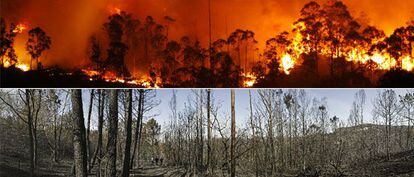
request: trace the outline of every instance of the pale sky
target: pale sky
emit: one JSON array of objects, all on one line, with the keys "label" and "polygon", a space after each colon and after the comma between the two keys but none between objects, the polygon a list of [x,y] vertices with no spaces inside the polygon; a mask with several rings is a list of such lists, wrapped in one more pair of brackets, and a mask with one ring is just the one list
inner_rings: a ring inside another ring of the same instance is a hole
[{"label": "pale sky", "polygon": [[[330,117],[337,116],[345,123],[347,122],[352,104],[354,100],[354,95],[359,89],[304,89],[311,98],[316,98],[320,99],[324,97],[326,98],[328,104],[327,109]],[[147,113],[144,122],[151,118],[147,115],[156,115],[154,118],[160,123],[162,127],[165,127],[169,122],[171,112],[169,106],[173,91],[174,90],[176,91],[177,99],[177,110],[179,111],[183,110],[185,102],[188,102],[188,96],[192,96],[194,89],[157,89],[156,92],[156,99],[160,101],[160,104],[151,111],[152,112]],[[236,115],[236,123],[239,128],[245,126],[249,115],[249,102],[248,89],[235,89]],[[219,112],[224,116],[230,116],[230,89],[212,89],[212,95],[215,100],[215,104],[219,103],[220,107]],[[364,89],[366,94],[366,100],[364,108],[364,123],[372,122],[372,116],[373,102],[379,91],[383,90],[385,89]],[[86,120],[89,103],[89,90],[84,89],[83,92],[83,99],[84,115]],[[253,101],[258,101],[257,89],[251,89],[252,93]],[[404,95],[407,91],[407,89],[394,89],[398,95]],[[92,125],[96,125],[97,116],[95,113],[92,117]],[[281,89],[285,92],[290,89]]]},{"label": "pale sky", "polygon": [[[330,117],[336,116],[346,123],[348,119],[351,107],[354,100],[354,95],[359,89],[304,89],[310,97],[322,98],[326,96],[328,104],[328,112]],[[244,126],[249,115],[249,102],[248,89],[235,89],[236,115],[236,121],[238,126]],[[168,122],[170,113],[169,102],[171,100],[173,89],[162,89],[157,91],[157,99],[161,100],[160,105],[153,110],[153,113],[158,113],[158,116],[154,118],[164,126]],[[220,111],[226,115],[230,115],[230,89],[212,89],[212,93],[216,101],[220,102]],[[364,112],[364,122],[368,123],[372,121],[372,117],[373,101],[379,91],[384,89],[364,89],[366,93],[366,100]],[[176,89],[177,99],[177,109],[181,111],[187,99],[187,97],[192,94],[191,89]],[[251,89],[254,101],[257,101],[258,96],[257,93],[257,89]],[[402,95],[406,93],[407,89],[394,89],[398,95]],[[282,89],[285,93],[288,89]]]}]

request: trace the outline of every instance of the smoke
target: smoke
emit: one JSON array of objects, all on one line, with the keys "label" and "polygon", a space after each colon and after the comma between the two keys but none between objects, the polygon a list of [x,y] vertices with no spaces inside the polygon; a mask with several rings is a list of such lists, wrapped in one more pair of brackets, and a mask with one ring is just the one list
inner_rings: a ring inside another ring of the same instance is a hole
[{"label": "smoke", "polygon": [[[47,66],[56,64],[71,67],[82,65],[86,60],[86,49],[91,35],[102,31],[102,25],[108,17],[108,6],[116,6],[135,15],[141,19],[148,15],[152,16],[160,23],[165,23],[163,16],[170,16],[176,20],[169,28],[169,38],[178,39],[185,35],[201,41],[205,45],[208,40],[208,0],[69,0],[2,0],[0,5],[1,15],[9,22],[26,22],[32,27],[38,26],[45,30],[52,38],[52,47],[41,59]],[[236,29],[248,29],[254,31],[260,47],[266,40],[282,31],[289,31],[293,22],[299,17],[300,9],[310,0],[211,0],[212,14],[212,32],[213,40],[225,37]],[[388,34],[392,33],[393,29],[404,25],[414,17],[414,1],[400,0],[343,0],[355,18],[364,19],[368,23],[382,29]],[[24,51],[25,36],[23,34],[17,41],[18,51]],[[322,3],[327,0],[317,1]]]}]

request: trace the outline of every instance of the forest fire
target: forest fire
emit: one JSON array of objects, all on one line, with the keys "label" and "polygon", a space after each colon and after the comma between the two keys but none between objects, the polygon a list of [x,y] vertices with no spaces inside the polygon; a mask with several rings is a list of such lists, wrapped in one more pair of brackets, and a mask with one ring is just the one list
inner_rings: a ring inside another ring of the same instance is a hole
[{"label": "forest fire", "polygon": [[[127,79],[120,77],[117,76],[114,72],[106,71],[106,72],[102,74],[101,72],[94,70],[84,69],[80,70],[86,75],[88,76],[90,81],[93,81],[97,79],[101,79],[107,81],[105,82],[118,83],[127,84],[131,85],[140,86],[147,88],[151,88],[151,81],[150,83],[149,79],[135,79],[133,78]],[[155,84],[154,88],[158,88],[158,85]]]},{"label": "forest fire", "polygon": [[[5,35],[9,44],[1,55],[3,69],[12,66],[23,71],[36,70],[45,71],[49,67],[59,67],[63,72],[82,71],[89,81],[97,80],[112,83],[117,83],[147,87],[190,87],[194,86],[227,87],[253,87],[261,85],[270,86],[274,84],[300,82],[295,80],[283,81],[283,79],[301,78],[320,75],[315,83],[323,85],[323,80],[340,77],[351,80],[366,79],[369,85],[375,84],[388,72],[396,70],[409,74],[414,71],[413,48],[414,25],[410,24],[395,29],[393,33],[385,32],[352,16],[346,5],[342,1],[336,0],[321,5],[312,1],[302,7],[299,18],[286,27],[286,31],[278,31],[271,39],[257,41],[254,30],[246,29],[237,29],[225,36],[211,36],[216,41],[208,41],[211,45],[212,57],[208,53],[209,49],[205,42],[191,35],[186,35],[178,40],[173,31],[180,27],[180,21],[166,15],[162,20],[149,16],[143,18],[139,15],[124,11],[125,4],[110,5],[104,4],[102,8],[106,17],[98,24],[92,24],[98,29],[89,34],[90,40],[81,44],[88,52],[79,66],[60,62],[66,58],[81,58],[68,55],[59,58],[53,57],[58,53],[66,53],[66,49],[54,50],[55,45],[61,47],[63,37],[55,39],[38,26],[30,29],[26,23],[10,24],[10,29]],[[46,57],[42,52],[49,49],[54,51]],[[7,23],[2,19],[2,25],[7,30]],[[370,77],[374,72],[378,73],[378,77]],[[208,63],[214,60],[214,66]],[[355,78],[345,78],[351,75]],[[343,81],[347,83],[354,83],[351,81]],[[21,35],[27,30],[27,34]]]}]

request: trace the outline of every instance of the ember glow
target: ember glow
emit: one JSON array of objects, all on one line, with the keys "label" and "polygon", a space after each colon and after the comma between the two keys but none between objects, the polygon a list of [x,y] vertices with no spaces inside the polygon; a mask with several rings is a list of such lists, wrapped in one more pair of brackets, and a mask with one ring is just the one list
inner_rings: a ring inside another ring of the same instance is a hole
[{"label": "ember glow", "polygon": [[[144,87],[147,88],[152,88],[151,83],[148,78],[140,79],[135,79],[133,78],[127,79],[120,77],[116,76],[116,74],[112,72],[106,72],[103,74],[100,72],[95,70],[85,69],[80,70],[86,75],[88,76],[90,81],[93,81],[99,79],[105,80],[107,82],[115,83],[119,83],[131,85]],[[156,88],[160,87],[156,84],[152,87]]]},{"label": "ember glow", "polygon": [[251,73],[248,73],[244,74],[246,73],[243,74],[244,80],[243,84],[245,88],[246,87],[253,87],[256,82],[256,78],[257,80],[256,76]]},{"label": "ember glow", "polygon": [[113,6],[109,6],[108,8],[111,15],[117,14],[120,15],[122,11],[119,7]]}]

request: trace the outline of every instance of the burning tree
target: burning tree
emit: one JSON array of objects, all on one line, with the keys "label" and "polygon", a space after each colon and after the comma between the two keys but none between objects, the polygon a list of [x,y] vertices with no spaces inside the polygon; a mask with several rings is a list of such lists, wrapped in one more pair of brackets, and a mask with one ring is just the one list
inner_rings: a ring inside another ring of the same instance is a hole
[{"label": "burning tree", "polygon": [[17,64],[17,56],[14,47],[14,43],[16,35],[22,32],[27,27],[22,24],[16,25],[12,23],[10,26],[9,30],[7,32],[7,25],[4,19],[0,17],[0,42],[1,40],[0,47],[0,54],[2,67],[6,67]]},{"label": "burning tree", "polygon": [[42,67],[40,61],[39,63],[39,59],[41,55],[44,50],[50,49],[51,43],[51,38],[48,36],[46,34],[41,28],[37,27],[35,28],[30,30],[29,33],[29,38],[26,44],[26,49],[30,55],[31,55],[32,59],[30,63],[30,69],[32,69],[32,60],[35,60],[37,65],[37,69],[41,69]]},{"label": "burning tree", "polygon": [[[188,36],[183,37],[176,41],[168,39],[170,26],[176,20],[168,16],[164,17],[164,24],[157,22],[153,17],[149,16],[142,20],[134,17],[132,13],[127,13],[116,7],[110,9],[108,20],[104,25],[104,35],[106,39],[100,39],[101,34],[93,35],[90,40],[90,50],[88,56],[92,64],[85,66],[82,70],[88,81],[100,81],[118,83],[148,87],[211,87],[298,86],[334,86],[361,83],[365,86],[377,85],[385,75],[392,70],[400,70],[400,74],[406,73],[409,78],[414,68],[413,49],[414,37],[414,28],[412,24],[396,29],[393,34],[387,37],[383,31],[373,26],[367,25],[354,18],[344,3],[339,0],[331,0],[323,4],[312,1],[304,5],[300,12],[300,17],[294,22],[291,31],[282,32],[266,41],[263,51],[258,52],[254,31],[237,29],[224,39],[218,39],[207,47],[203,46],[201,41]],[[17,55],[13,47],[14,37],[26,28],[25,24],[11,25],[9,32],[3,19],[1,25],[1,52],[2,64],[6,67],[18,64]],[[40,69],[39,57],[43,51],[50,48],[50,38],[40,28],[29,31],[29,40],[26,47],[32,57],[37,63]],[[108,46],[105,53],[102,46]],[[396,72],[386,77],[394,76]]]},{"label": "burning tree", "polygon": [[403,69],[412,70],[412,65],[408,67],[406,63],[410,63],[410,58],[414,57],[413,56],[414,31],[414,26],[409,26],[407,27],[403,27],[396,29],[392,35],[385,40],[387,44],[387,46],[386,51],[394,58],[398,61],[397,64],[398,67]]}]

